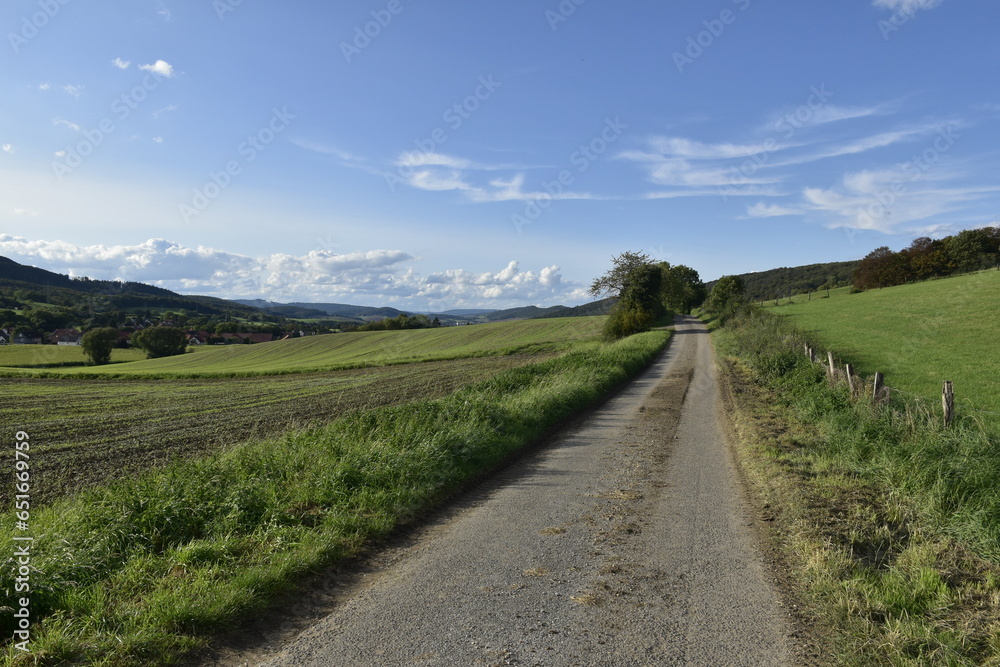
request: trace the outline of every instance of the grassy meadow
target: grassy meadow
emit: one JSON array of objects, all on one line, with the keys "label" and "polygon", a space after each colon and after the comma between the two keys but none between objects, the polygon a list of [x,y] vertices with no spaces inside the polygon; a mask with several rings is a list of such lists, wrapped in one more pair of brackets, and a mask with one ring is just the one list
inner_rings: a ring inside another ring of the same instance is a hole
[{"label": "grassy meadow", "polygon": [[[205,346],[184,355],[97,367],[78,367],[45,371],[0,367],[0,374],[54,377],[230,377],[311,372],[461,358],[566,351],[577,344],[598,340],[604,317],[580,318],[558,318],[415,330],[331,334],[249,345]],[[0,364],[5,361],[0,349]]]},{"label": "grassy meadow", "polygon": [[918,395],[939,405],[942,382],[948,380],[955,382],[956,405],[1000,413],[1000,355],[997,348],[997,333],[1000,329],[1000,270],[973,274],[851,294],[846,288],[832,291],[829,299],[824,292],[814,293],[811,300],[798,295],[790,305],[786,299],[778,306],[768,306],[771,312],[786,315],[820,348],[833,350],[839,359],[850,361],[864,375],[883,372],[888,386]]},{"label": "grassy meadow", "polygon": [[[938,413],[899,403],[873,405],[869,394],[852,394],[844,382],[830,383],[822,364],[810,364],[802,353],[802,343],[818,334],[795,329],[800,317],[774,317],[791,309],[773,308],[730,320],[712,336],[720,354],[737,437],[736,455],[758,501],[766,510],[775,541],[803,605],[797,613],[814,635],[821,663],[861,667],[869,665],[1000,665],[1000,435],[966,416],[945,429]],[[922,285],[911,286],[916,315],[909,316],[897,289],[829,300],[829,304],[792,306],[813,317],[824,341],[870,317],[873,302],[885,304],[897,317],[915,324],[932,317]],[[987,322],[993,317],[982,299],[993,277],[970,276],[926,285],[954,310]],[[949,299],[956,286],[976,290],[975,307]],[[943,334],[936,344],[947,349],[960,347]],[[874,365],[884,368],[873,350],[867,350]],[[888,321],[882,326],[906,332]],[[989,335],[976,331],[973,341]]]},{"label": "grassy meadow", "polygon": [[[170,665],[210,642],[212,636],[265,609],[315,571],[360,553],[372,540],[417,517],[581,409],[593,404],[654,360],[669,339],[669,332],[655,331],[612,343],[598,343],[600,322],[572,321],[458,327],[445,331],[387,333],[413,336],[414,351],[396,341],[374,343],[390,360],[423,359],[439,354],[424,335],[455,336],[455,340],[436,339],[449,355],[461,351],[474,363],[489,349],[501,358],[533,350],[535,362],[511,367],[461,371],[471,382],[444,396],[346,413],[333,420],[233,444],[202,456],[188,450],[168,464],[106,484],[97,485],[32,510],[32,655],[21,654],[8,644],[4,665]],[[141,386],[113,380],[109,385],[136,390],[136,406],[201,388],[159,380]],[[399,375],[370,378],[345,373],[345,383],[371,381],[370,386],[389,393],[425,363],[388,368]],[[263,395],[280,391],[271,383],[292,377],[306,385],[315,380],[320,395],[339,378],[318,373],[249,381]],[[0,570],[0,588],[11,590],[15,569]],[[13,535],[0,533],[1,553],[14,553]],[[271,407],[248,400],[245,411],[265,415]],[[14,620],[9,612],[0,616],[2,631],[10,637]],[[284,368],[258,357],[259,367]],[[227,379],[215,388],[221,393],[234,384]],[[92,380],[66,378],[67,386]],[[258,349],[283,349],[275,344],[261,344]],[[368,390],[355,384],[347,394]],[[315,367],[315,356],[302,367]],[[97,451],[96,439],[85,448]],[[320,338],[348,340],[347,335]],[[40,445],[39,460],[48,455]]]},{"label": "grassy meadow", "polygon": [[[83,366],[88,362],[81,346],[35,345],[5,345],[0,347],[0,373],[6,367],[14,367],[31,369],[40,368]],[[144,360],[147,356],[142,350],[134,349],[113,349],[111,363],[116,364]]]}]

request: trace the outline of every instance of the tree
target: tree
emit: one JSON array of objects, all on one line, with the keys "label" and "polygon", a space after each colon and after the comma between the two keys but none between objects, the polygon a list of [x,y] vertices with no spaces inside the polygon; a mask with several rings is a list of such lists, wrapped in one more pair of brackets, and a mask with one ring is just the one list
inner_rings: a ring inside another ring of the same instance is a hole
[{"label": "tree", "polygon": [[904,253],[896,253],[886,246],[882,246],[869,253],[858,265],[853,276],[854,287],[859,290],[887,287],[904,284],[914,279],[914,273],[910,266],[910,256]]},{"label": "tree", "polygon": [[672,266],[666,262],[660,262],[659,267],[661,274],[661,285],[660,296],[665,308],[677,313],[688,313],[693,308],[703,302],[705,298],[705,287],[697,271],[689,267],[682,265]]},{"label": "tree", "polygon": [[132,344],[147,352],[148,359],[184,354],[187,346],[187,340],[184,331],[178,328],[161,326],[148,328],[134,334],[132,338]]},{"label": "tree", "polygon": [[82,336],[81,345],[91,365],[104,365],[110,363],[112,351],[118,341],[118,333],[116,329],[109,327],[90,329]]},{"label": "tree", "polygon": [[592,296],[613,296],[618,297],[625,288],[626,283],[634,271],[642,267],[651,265],[650,257],[643,253],[624,252],[620,255],[612,258],[613,268],[600,277],[594,280],[589,291]]},{"label": "tree", "polygon": [[594,296],[614,296],[618,299],[607,319],[605,326],[605,337],[611,339],[622,338],[648,329],[656,318],[665,312],[660,295],[662,274],[659,266],[653,264],[646,254],[627,252],[613,258],[613,268],[594,281],[590,289],[590,294]]},{"label": "tree", "polygon": [[730,314],[743,304],[745,288],[743,280],[738,276],[728,275],[720,278],[714,286],[711,293],[705,303],[705,307],[710,311],[724,316]]}]

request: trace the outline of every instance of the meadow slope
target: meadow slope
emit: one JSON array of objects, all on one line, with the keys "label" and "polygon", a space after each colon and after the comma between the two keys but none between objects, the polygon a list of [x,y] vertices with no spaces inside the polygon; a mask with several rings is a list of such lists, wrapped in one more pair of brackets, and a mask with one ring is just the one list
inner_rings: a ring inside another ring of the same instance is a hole
[{"label": "meadow slope", "polygon": [[939,404],[942,380],[954,381],[957,405],[1000,413],[1000,375],[997,371],[996,333],[1000,328],[1000,271],[987,271],[979,273],[853,294],[844,289],[832,291],[830,299],[797,297],[794,303],[769,307],[772,312],[788,316],[820,346],[834,350],[838,358],[852,362],[862,374],[884,373],[888,385]]},{"label": "meadow slope", "polygon": [[[331,334],[249,345],[210,346],[179,356],[94,367],[58,369],[43,372],[0,366],[0,373],[9,375],[99,377],[218,377],[310,372],[426,361],[498,355],[564,351],[581,342],[596,340],[600,333],[604,317],[586,317],[533,320],[417,330]],[[0,364],[4,363],[4,351],[0,349]]]}]

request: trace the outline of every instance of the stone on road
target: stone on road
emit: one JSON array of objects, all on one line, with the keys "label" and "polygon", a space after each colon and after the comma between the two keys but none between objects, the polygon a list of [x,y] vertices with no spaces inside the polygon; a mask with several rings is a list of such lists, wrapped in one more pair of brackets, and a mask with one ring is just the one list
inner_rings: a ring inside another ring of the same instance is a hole
[{"label": "stone on road", "polygon": [[789,662],[786,619],[755,542],[750,515],[720,422],[720,402],[711,347],[704,326],[692,318],[679,318],[675,335],[666,353],[637,380],[545,448],[503,471],[487,489],[463,499],[460,510],[443,519],[367,585],[359,587],[330,614],[269,655],[256,655],[253,663],[275,666],[386,665],[778,665]]}]

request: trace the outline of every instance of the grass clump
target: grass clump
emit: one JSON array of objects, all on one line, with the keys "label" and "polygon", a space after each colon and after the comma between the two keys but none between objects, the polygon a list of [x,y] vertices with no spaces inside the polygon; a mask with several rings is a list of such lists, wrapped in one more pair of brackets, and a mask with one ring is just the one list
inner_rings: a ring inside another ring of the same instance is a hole
[{"label": "grass clump", "polygon": [[902,402],[873,404],[868,396],[853,395],[844,383],[831,383],[822,365],[811,364],[802,352],[804,336],[788,319],[750,309],[713,336],[724,360],[725,382],[735,407],[734,421],[738,436],[737,456],[753,487],[774,518],[774,533],[805,603],[805,622],[827,629],[818,641],[825,662],[843,665],[999,665],[1000,659],[1000,434],[965,418],[945,429],[939,413]]},{"label": "grass clump", "polygon": [[[30,657],[7,646],[6,664],[64,664],[131,665],[173,664],[185,653],[205,645],[210,636],[263,609],[309,573],[356,554],[370,542],[423,513],[566,418],[601,398],[652,361],[670,336],[660,330],[507,371],[441,399],[353,413],[323,427],[290,433],[279,439],[245,443],[210,457],[177,463],[135,479],[92,490],[42,509],[31,521],[34,542],[31,601],[34,624]],[[0,574],[0,587],[11,593],[14,569],[9,560]],[[0,550],[13,554],[11,536],[0,536]],[[10,611],[0,621],[8,637],[14,626]]]}]

